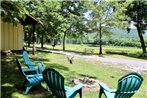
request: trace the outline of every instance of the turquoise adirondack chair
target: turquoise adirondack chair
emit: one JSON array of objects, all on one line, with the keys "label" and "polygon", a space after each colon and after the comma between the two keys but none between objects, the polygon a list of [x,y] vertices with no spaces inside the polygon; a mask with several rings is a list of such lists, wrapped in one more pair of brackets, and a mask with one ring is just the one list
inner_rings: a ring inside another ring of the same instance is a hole
[{"label": "turquoise adirondack chair", "polygon": [[143,79],[141,75],[137,73],[133,72],[134,73],[130,73],[126,75],[125,75],[118,80],[118,85],[116,90],[112,90],[107,87],[107,86],[102,83],[98,84],[100,85],[100,89],[99,98],[101,98],[101,94],[102,96],[103,92],[106,97],[107,98],[130,98],[137,92],[141,85],[143,81]]},{"label": "turquoise adirondack chair", "polygon": [[25,62],[26,66],[27,65],[29,69],[32,69],[36,67],[34,66],[37,66],[40,73],[42,73],[45,69],[44,64],[43,63],[39,61],[35,61],[31,62],[31,60],[29,58],[29,54],[25,51],[23,51],[23,58]]},{"label": "turquoise adirondack chair", "polygon": [[49,88],[52,92],[52,97],[55,96],[58,98],[74,98],[77,94],[78,92],[80,97],[81,98],[82,98],[82,89],[83,85],[84,84],[80,83],[77,85],[73,87],[69,87],[64,85],[64,77],[58,72],[54,69],[50,68],[46,69],[45,70],[43,73],[43,78],[44,80],[47,84]]},{"label": "turquoise adirondack chair", "polygon": [[[17,57],[16,60],[17,66],[21,73],[25,79],[23,86],[24,88],[26,85],[26,89],[25,93],[28,94],[29,90],[34,86],[40,84],[41,84],[41,83],[43,79],[43,75],[41,74],[39,74],[38,70],[34,69],[24,69],[21,67],[21,63],[19,61]],[[35,73],[31,73],[31,72],[35,71],[37,72]],[[30,74],[28,73],[29,71],[30,73]]]}]

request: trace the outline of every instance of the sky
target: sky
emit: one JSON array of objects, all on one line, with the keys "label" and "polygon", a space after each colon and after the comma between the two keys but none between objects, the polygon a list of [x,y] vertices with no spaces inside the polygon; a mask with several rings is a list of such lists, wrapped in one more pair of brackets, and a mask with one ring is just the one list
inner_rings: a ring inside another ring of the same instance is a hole
[{"label": "sky", "polygon": [[132,29],[136,29],[136,28],[133,24],[133,22],[131,22],[130,27]]}]

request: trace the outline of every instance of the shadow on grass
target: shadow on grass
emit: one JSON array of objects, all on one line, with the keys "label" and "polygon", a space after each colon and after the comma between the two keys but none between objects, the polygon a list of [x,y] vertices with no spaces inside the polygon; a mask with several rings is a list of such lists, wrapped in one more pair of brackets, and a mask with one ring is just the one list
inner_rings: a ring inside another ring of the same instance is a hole
[{"label": "shadow on grass", "polygon": [[18,83],[19,84],[21,84],[21,81],[19,79],[23,80],[19,72],[19,71],[16,70],[15,60],[15,56],[3,56],[1,59],[1,70],[2,68],[1,73],[1,80],[2,94],[3,98],[10,98],[13,92],[17,91],[17,88],[13,87]]},{"label": "shadow on grass", "polygon": [[85,44],[89,47],[99,47],[99,45],[97,44]]},{"label": "shadow on grass", "polygon": [[122,52],[115,51],[117,52],[113,51],[106,51],[107,54],[114,54],[121,55],[134,58],[142,59],[147,60],[147,55],[144,55],[140,53],[133,53],[135,54],[131,53],[127,53],[122,51]]},{"label": "shadow on grass", "polygon": [[[1,59],[1,94],[2,98],[14,98],[12,97],[16,98],[20,96],[25,96],[29,98],[49,98],[50,94],[50,93],[41,86],[37,86],[39,85],[33,87],[30,91],[28,95],[25,94],[25,90],[22,87],[22,85],[24,81],[23,75],[21,74],[16,65],[16,61],[15,60],[16,56],[12,55],[13,56],[2,56]],[[17,57],[19,57],[18,55]]]},{"label": "shadow on grass", "polygon": [[[50,50],[61,51],[61,49],[56,49],[44,47],[42,48],[38,47],[36,48],[41,49]],[[42,52],[43,52],[43,51],[42,50]]]},{"label": "shadow on grass", "polygon": [[41,62],[48,61],[49,63],[50,59],[48,59],[37,57],[32,57],[30,58],[32,62],[35,61],[39,61]]},{"label": "shadow on grass", "polygon": [[[83,48],[83,52],[71,50],[65,50],[65,52],[69,52],[76,53],[82,55],[97,55],[99,53],[85,53]],[[42,49],[46,49],[54,51],[62,51],[64,50],[57,49],[45,48]]]},{"label": "shadow on grass", "polygon": [[1,91],[1,97],[4,98],[13,98],[11,97],[13,93],[14,92],[18,91],[13,87],[6,86],[2,86],[1,89],[2,93]]},{"label": "shadow on grass", "polygon": [[47,68],[52,68],[60,70],[69,71],[69,68],[64,66],[64,65],[53,63],[49,63],[51,64],[48,64]]},{"label": "shadow on grass", "polygon": [[79,74],[79,76],[84,77],[93,78],[94,79],[98,79],[96,77],[88,75],[83,74]]}]

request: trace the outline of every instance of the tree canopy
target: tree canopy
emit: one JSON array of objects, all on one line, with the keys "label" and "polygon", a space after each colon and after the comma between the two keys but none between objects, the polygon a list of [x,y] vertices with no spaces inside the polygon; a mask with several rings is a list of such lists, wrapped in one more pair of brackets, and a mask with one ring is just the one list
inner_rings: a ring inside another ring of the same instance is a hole
[{"label": "tree canopy", "polygon": [[[39,38],[40,40],[42,49],[45,41],[45,40],[54,39],[58,40],[61,39],[63,40],[63,50],[65,50],[65,41],[67,37],[70,38],[78,38],[83,37],[85,33],[88,33],[97,32],[97,36],[96,37],[100,40],[99,42],[100,46],[100,50],[99,54],[102,54],[102,46],[101,48],[102,40],[102,35],[111,33],[110,32],[110,28],[118,27],[119,28],[127,28],[128,26],[128,22],[133,21],[133,22],[137,29],[143,51],[143,52],[147,52],[146,51],[144,40],[142,35],[147,27],[147,2],[143,0],[138,1],[134,0],[111,1],[107,0],[97,0],[75,1],[56,1],[50,0],[52,1],[40,0],[20,0],[12,1],[14,0],[11,0],[7,1],[1,1],[1,17],[2,15],[4,21],[9,22],[13,22],[14,24],[18,24],[19,22],[19,18],[25,19],[25,14],[29,14],[42,21],[43,25],[44,26],[37,26],[36,31],[38,40]],[[25,28],[26,33],[31,31],[29,26]],[[32,35],[26,34],[25,37],[29,39]]]},{"label": "tree canopy", "polygon": [[138,0],[133,0],[128,4],[127,9],[125,13],[127,15],[130,17],[129,21],[130,25],[133,21],[133,25],[137,28],[138,36],[139,36],[142,49],[143,53],[146,53],[146,48],[144,40],[143,35],[145,32],[146,29],[147,31],[147,2],[146,0],[142,0],[136,1]]}]

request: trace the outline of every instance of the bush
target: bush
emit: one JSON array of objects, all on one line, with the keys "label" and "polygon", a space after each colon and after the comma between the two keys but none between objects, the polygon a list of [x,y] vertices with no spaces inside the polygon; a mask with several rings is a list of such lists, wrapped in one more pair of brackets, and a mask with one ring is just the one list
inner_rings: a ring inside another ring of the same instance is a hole
[{"label": "bush", "polygon": [[[108,37],[104,36],[102,40],[102,45],[107,45],[120,46],[135,47],[141,48],[141,45],[139,44],[141,44],[139,39],[137,38],[127,38],[113,37]],[[100,43],[99,44],[99,39],[94,40],[93,38],[93,40],[83,39],[67,39],[68,41],[66,42],[73,44],[77,44],[81,43],[88,44],[94,44],[97,45],[95,44],[99,45]],[[147,38],[144,38],[145,44],[147,48]]]},{"label": "bush", "polygon": [[[117,38],[114,37],[110,38],[106,38],[102,39],[102,44],[105,45],[109,45],[118,46],[122,46],[135,47],[140,47],[140,43],[139,39],[133,38]],[[95,43],[99,44],[99,40],[94,41],[96,42],[92,42]],[[147,44],[147,43],[145,40],[146,44]]]}]

